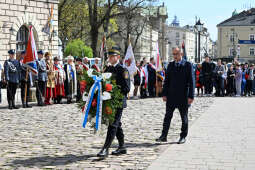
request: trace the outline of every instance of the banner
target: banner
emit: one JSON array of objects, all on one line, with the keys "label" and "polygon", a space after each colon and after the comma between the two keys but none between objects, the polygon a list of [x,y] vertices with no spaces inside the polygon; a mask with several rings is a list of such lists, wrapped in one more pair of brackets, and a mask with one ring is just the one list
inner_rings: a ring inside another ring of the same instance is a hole
[{"label": "banner", "polygon": [[26,52],[26,54],[24,58],[23,63],[31,70],[34,75],[38,74],[37,66],[36,62],[38,58],[37,49],[36,51],[36,46],[33,34],[33,30],[32,26],[30,26],[29,31],[29,35],[27,47]]}]

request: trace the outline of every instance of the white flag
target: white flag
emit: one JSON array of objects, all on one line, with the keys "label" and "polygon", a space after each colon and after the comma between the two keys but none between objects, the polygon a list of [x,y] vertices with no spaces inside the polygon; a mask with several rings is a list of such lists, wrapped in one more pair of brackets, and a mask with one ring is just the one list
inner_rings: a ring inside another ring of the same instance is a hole
[{"label": "white flag", "polygon": [[136,65],[135,60],[132,47],[131,43],[130,43],[127,50],[125,57],[124,62],[125,67],[128,69],[131,79],[137,70],[136,67]]}]

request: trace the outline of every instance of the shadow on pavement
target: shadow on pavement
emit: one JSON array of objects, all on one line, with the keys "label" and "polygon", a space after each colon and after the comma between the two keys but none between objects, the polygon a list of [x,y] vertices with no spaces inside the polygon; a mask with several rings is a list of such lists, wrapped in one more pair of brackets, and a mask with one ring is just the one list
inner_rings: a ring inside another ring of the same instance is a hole
[{"label": "shadow on pavement", "polygon": [[[158,143],[160,142],[150,143],[132,143],[126,142],[128,143],[125,143],[126,148],[145,148],[156,147],[160,145],[168,145],[179,144],[176,142],[166,142]],[[118,145],[115,144],[110,147],[112,148],[118,148]],[[98,147],[97,148],[96,146],[91,148],[95,149],[100,149],[103,147]]]},{"label": "shadow on pavement", "polygon": [[68,155],[52,157],[50,156],[34,157],[27,159],[19,159],[12,161],[9,165],[9,166],[16,167],[22,166],[25,167],[35,167],[33,166],[39,167],[50,166],[54,166],[65,165],[81,161],[87,160],[90,158],[94,157],[97,159],[91,161],[101,160],[95,157],[97,156],[95,155],[84,155],[78,156],[70,154],[68,154]]}]

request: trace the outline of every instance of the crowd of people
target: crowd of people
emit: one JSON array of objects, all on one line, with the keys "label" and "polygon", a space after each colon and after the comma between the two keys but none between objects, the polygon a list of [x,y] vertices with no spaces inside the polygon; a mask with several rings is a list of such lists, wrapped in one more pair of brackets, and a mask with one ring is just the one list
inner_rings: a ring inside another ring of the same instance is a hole
[{"label": "crowd of people", "polygon": [[65,61],[61,62],[58,56],[53,58],[49,52],[44,53],[42,50],[38,51],[38,60],[36,61],[38,74],[35,77],[27,66],[23,62],[26,51],[21,52],[19,60],[15,60],[15,50],[9,50],[9,59],[4,62],[4,67],[0,67],[1,72],[3,72],[3,77],[1,77],[1,86],[6,86],[7,91],[8,109],[18,109],[15,103],[16,90],[19,86],[21,90],[21,99],[23,108],[30,108],[29,102],[30,90],[32,86],[36,87],[36,91],[37,105],[42,106],[54,104],[61,104],[63,98],[67,98],[67,104],[71,103],[75,100],[78,102],[81,98],[82,88],[80,83],[77,77],[82,74],[84,69],[87,70],[90,68],[96,70],[94,71],[100,72],[99,59],[96,59],[94,64],[90,66],[88,58],[86,57],[82,59],[77,57],[68,56]]},{"label": "crowd of people", "polygon": [[[197,94],[199,96],[211,96],[215,95],[216,97],[233,96],[239,97],[242,96],[250,96],[255,95],[255,77],[254,64],[250,64],[246,63],[245,64],[241,64],[237,61],[228,64],[224,63],[220,60],[217,61],[217,64],[211,61],[209,57],[207,56],[202,64],[197,64],[195,67],[196,82]],[[213,92],[215,88],[215,94]]]}]

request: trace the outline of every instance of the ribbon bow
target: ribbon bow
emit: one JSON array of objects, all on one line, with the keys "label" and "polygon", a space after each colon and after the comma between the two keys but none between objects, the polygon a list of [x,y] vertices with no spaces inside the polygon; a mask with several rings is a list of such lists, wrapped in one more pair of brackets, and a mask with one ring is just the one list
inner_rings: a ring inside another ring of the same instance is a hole
[{"label": "ribbon bow", "polygon": [[85,128],[87,123],[89,111],[93,100],[94,95],[97,89],[98,93],[97,100],[96,119],[96,126],[95,124],[96,131],[100,130],[101,125],[102,111],[102,83],[101,85],[102,78],[94,75],[92,77],[94,81],[94,83],[91,88],[89,92],[87,100],[84,108],[85,116],[83,123],[83,127]]}]

